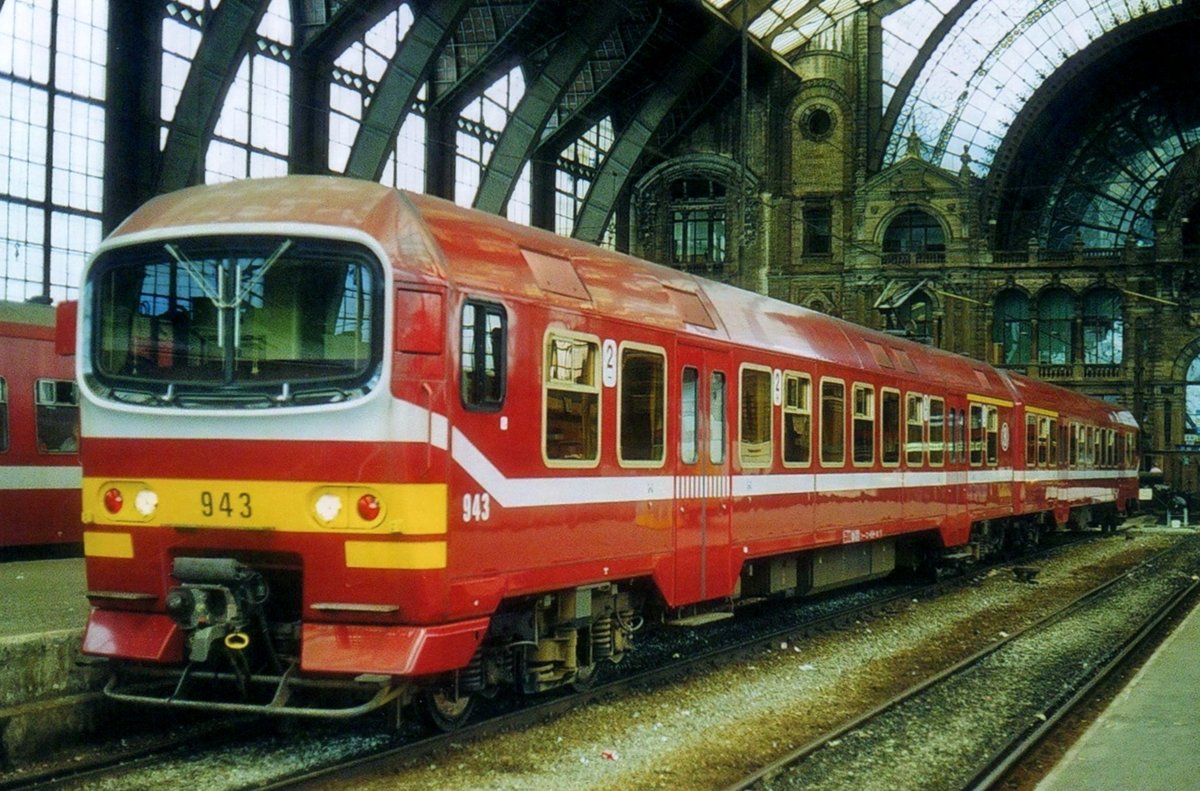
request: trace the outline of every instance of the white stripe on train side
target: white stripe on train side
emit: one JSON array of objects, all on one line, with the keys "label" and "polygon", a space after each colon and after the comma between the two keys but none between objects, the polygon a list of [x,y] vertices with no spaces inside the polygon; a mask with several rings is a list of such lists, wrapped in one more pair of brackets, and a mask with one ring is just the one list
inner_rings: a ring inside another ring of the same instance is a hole
[{"label": "white stripe on train side", "polygon": [[[452,432],[451,452],[453,460],[503,507],[513,508],[683,499],[803,494],[846,494],[920,487],[931,488],[965,484],[976,485],[1020,482],[1026,472],[1006,469],[960,471],[808,472],[720,476],[699,476],[630,473],[622,476],[543,476],[527,478],[508,478],[456,427]],[[1111,500],[1115,497],[1110,488],[1068,485],[1070,499],[1086,497]],[[1062,471],[1058,480],[1076,478],[1090,480],[1119,478],[1125,473],[1117,470],[1081,471]]]},{"label": "white stripe on train side", "polygon": [[82,483],[81,468],[77,466],[0,466],[0,490],[37,490],[80,489]]}]

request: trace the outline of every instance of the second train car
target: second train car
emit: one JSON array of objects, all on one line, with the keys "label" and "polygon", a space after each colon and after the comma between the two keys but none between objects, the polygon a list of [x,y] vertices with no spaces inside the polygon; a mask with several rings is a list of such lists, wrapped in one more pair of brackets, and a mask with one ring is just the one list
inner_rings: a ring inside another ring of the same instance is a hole
[{"label": "second train car", "polygon": [[[1135,497],[1137,425],[1118,407],[804,309],[420,195],[351,179],[292,177],[189,189],[152,200],[109,236],[89,264],[79,313],[78,364],[83,401],[85,546],[91,611],[82,649],[119,667],[108,693],[124,700],[337,717],[420,696],[443,726],[465,717],[472,697],[505,685],[529,692],[590,683],[599,667],[622,659],[642,623],[712,619],[748,598],[809,593],[888,574],[899,566],[978,559],[1073,521],[1112,523]],[[335,687],[363,691],[365,700],[338,709],[311,691]],[[140,682],[166,676],[160,691]]]},{"label": "second train car", "polygon": [[82,531],[80,519],[79,415],[73,361],[56,350],[55,309],[47,304],[0,301],[0,551],[21,547],[65,546],[80,543]]}]

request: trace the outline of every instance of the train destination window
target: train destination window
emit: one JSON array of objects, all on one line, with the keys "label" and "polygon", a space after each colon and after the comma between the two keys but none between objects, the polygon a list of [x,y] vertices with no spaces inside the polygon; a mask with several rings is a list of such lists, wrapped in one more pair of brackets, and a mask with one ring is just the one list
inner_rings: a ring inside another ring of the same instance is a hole
[{"label": "train destination window", "polygon": [[74,453],[78,451],[78,426],[79,418],[77,384],[68,380],[39,379],[36,383],[36,430],[39,453]]},{"label": "train destination window", "polygon": [[4,378],[0,377],[0,453],[7,452],[9,447],[8,393],[7,385]]},{"label": "train destination window", "polygon": [[637,466],[659,466],[665,461],[666,385],[665,371],[666,367],[665,353],[647,348],[629,346],[621,348],[618,413],[619,430],[618,455],[621,462]]},{"label": "train destination window", "polygon": [[884,388],[881,393],[882,407],[882,437],[881,460],[885,466],[898,466],[900,459],[900,394],[898,390]]},{"label": "train destination window", "polygon": [[699,422],[698,399],[698,370],[693,367],[684,367],[683,372],[681,390],[680,425],[680,458],[683,463],[692,464],[698,462],[698,444]]},{"label": "train destination window", "polygon": [[720,465],[725,463],[726,433],[726,376],[724,372],[714,371],[711,376],[710,387],[709,436],[709,453],[710,461],[714,464]]},{"label": "train destination window", "polygon": [[924,463],[924,422],[923,395],[909,392],[906,397],[906,463],[911,466],[918,466]]},{"label": "train destination window", "polygon": [[984,407],[986,419],[987,442],[986,447],[987,454],[986,461],[989,466],[995,466],[998,462],[998,411],[996,407],[988,405]]},{"label": "train destination window", "polygon": [[868,465],[874,462],[874,427],[875,423],[874,402],[874,389],[869,385],[855,384],[852,391],[853,399],[852,427],[853,445],[853,460],[856,465]]},{"label": "train destination window", "polygon": [[845,457],[845,385],[842,381],[823,379],[821,383],[821,464],[828,466],[844,465]]},{"label": "train destination window", "polygon": [[970,404],[970,466],[981,466],[983,462],[984,434],[984,406],[980,404]]},{"label": "train destination window", "polygon": [[741,372],[741,394],[739,456],[741,464],[746,467],[765,467],[770,465],[772,457],[772,375],[770,370],[744,366]]},{"label": "train destination window", "polygon": [[811,381],[808,376],[790,373],[785,375],[785,389],[783,409],[784,433],[783,458],[785,465],[807,465],[811,463]]},{"label": "train destination window", "polygon": [[461,365],[460,380],[462,403],[469,409],[480,411],[499,410],[503,404],[505,395],[506,346],[506,318],[504,308],[495,304],[475,302],[468,302],[463,305],[461,331]]},{"label": "train destination window", "polygon": [[945,410],[945,403],[943,399],[931,397],[929,401],[929,463],[934,466],[944,466],[944,450],[945,436],[944,432]]},{"label": "train destination window", "polygon": [[597,341],[593,339],[550,332],[545,343],[545,388],[544,451],[547,462],[555,466],[593,466],[599,460],[600,394],[597,372],[599,358]]}]

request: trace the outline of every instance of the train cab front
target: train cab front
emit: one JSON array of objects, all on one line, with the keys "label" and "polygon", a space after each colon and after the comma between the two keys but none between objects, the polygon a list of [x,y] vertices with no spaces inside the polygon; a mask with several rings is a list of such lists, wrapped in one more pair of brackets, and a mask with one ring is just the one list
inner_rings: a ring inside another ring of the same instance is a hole
[{"label": "train cab front", "polygon": [[452,613],[448,606],[445,447],[432,447],[435,405],[396,397],[390,349],[390,283],[383,251],[363,234],[292,235],[242,229],[238,233],[164,238],[142,234],[104,246],[90,267],[81,304],[80,373],[83,394],[85,550],[91,611],[84,639],[84,654],[110,659],[117,671],[107,691],[118,699],[192,707],[312,716],[352,716],[409,694],[414,682],[469,664],[489,621]]}]

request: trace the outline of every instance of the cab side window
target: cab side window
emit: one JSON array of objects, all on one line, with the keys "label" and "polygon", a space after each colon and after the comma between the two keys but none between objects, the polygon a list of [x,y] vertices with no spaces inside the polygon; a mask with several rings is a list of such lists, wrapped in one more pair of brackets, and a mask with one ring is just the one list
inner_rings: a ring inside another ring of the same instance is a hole
[{"label": "cab side window", "polygon": [[36,427],[38,450],[43,453],[74,453],[78,451],[78,427],[79,423],[78,390],[74,382],[67,380],[39,379],[36,383]]},{"label": "cab side window", "polygon": [[481,302],[467,302],[463,307],[461,329],[461,361],[460,382],[462,403],[469,409],[477,411],[496,411],[503,406],[505,395],[506,316],[503,306]]}]

